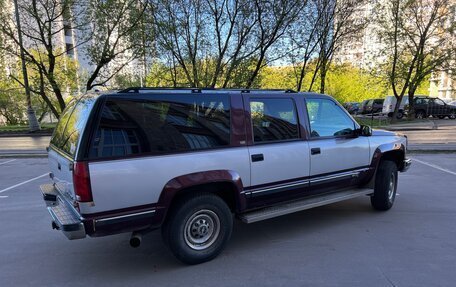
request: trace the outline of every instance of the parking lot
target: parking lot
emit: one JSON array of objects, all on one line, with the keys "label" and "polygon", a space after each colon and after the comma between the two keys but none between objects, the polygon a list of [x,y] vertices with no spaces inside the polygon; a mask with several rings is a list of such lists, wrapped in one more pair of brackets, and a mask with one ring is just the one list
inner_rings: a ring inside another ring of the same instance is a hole
[{"label": "parking lot", "polygon": [[408,172],[400,175],[396,205],[388,212],[376,212],[371,209],[368,198],[360,198],[248,225],[237,222],[230,242],[226,250],[213,261],[195,266],[183,266],[167,251],[161,240],[160,231],[153,232],[145,236],[141,247],[134,249],[128,245],[129,233],[108,237],[69,241],[59,232],[51,230],[50,217],[42,201],[38,186],[49,181],[47,163],[45,158],[25,159],[0,158],[0,286],[316,286],[453,286],[456,281],[456,154],[447,154],[413,154],[414,164]]}]

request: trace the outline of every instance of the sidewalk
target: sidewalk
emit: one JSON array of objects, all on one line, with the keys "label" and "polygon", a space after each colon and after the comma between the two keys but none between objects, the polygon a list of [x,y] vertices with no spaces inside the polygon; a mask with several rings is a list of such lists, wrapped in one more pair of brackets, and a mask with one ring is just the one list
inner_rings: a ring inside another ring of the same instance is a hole
[{"label": "sidewalk", "polygon": [[49,146],[50,136],[31,137],[19,136],[17,137],[0,137],[0,157],[26,157],[47,156],[47,152],[45,148]]}]

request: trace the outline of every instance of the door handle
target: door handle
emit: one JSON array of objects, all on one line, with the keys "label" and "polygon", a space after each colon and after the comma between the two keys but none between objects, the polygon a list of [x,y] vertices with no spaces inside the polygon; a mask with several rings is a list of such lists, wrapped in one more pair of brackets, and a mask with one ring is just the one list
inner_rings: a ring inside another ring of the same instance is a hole
[{"label": "door handle", "polygon": [[252,157],[251,158],[252,162],[254,162],[263,161],[264,159],[264,155],[262,154],[254,154],[250,156]]},{"label": "door handle", "polygon": [[311,148],[311,155],[321,154],[321,149],[319,148]]}]

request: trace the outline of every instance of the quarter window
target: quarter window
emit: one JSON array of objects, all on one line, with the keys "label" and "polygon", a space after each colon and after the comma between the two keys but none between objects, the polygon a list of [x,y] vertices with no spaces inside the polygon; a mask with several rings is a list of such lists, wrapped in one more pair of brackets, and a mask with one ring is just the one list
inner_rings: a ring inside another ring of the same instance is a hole
[{"label": "quarter window", "polygon": [[255,143],[289,140],[299,138],[296,110],[294,103],[292,99],[251,99],[250,104],[253,134]]},{"label": "quarter window", "polygon": [[170,95],[168,96],[157,96],[152,100],[138,101],[115,99],[108,100],[103,109],[99,126],[96,131],[90,151],[90,158],[116,157],[145,153],[159,154],[164,153],[215,148],[230,145],[230,119],[229,98],[222,95],[213,96],[207,95]]},{"label": "quarter window", "polygon": [[347,115],[337,104],[330,100],[324,99],[308,99],[306,102],[307,110],[309,118],[311,131],[311,137],[315,138],[316,137],[339,136],[353,134],[355,126],[354,123]]}]

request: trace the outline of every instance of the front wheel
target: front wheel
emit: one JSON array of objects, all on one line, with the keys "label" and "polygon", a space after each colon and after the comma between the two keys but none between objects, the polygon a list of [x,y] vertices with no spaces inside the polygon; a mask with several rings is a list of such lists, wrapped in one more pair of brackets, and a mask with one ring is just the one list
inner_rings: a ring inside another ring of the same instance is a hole
[{"label": "front wheel", "polygon": [[379,210],[389,210],[393,205],[395,199],[397,187],[397,183],[398,175],[397,166],[395,162],[385,160],[385,161],[380,162],[376,175],[375,182],[374,193],[371,197],[371,203],[374,209]]},{"label": "front wheel", "polygon": [[202,193],[187,197],[180,201],[174,206],[168,219],[165,223],[162,229],[163,238],[177,259],[187,264],[199,264],[210,260],[216,257],[224,248],[232,233],[233,219],[231,211],[225,202],[218,196],[211,194]]}]

